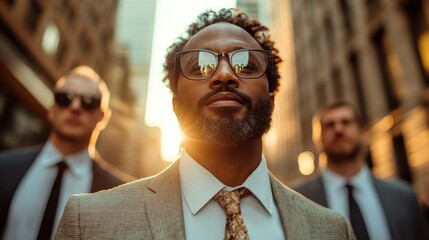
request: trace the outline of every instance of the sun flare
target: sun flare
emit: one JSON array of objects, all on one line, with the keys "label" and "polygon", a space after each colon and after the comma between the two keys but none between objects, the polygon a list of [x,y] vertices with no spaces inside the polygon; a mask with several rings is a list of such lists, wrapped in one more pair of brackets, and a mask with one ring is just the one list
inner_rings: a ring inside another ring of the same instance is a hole
[{"label": "sun flare", "polygon": [[227,8],[236,7],[236,0],[208,0],[204,1],[184,0],[179,1],[173,0],[158,0],[157,2],[152,51],[149,79],[148,94],[145,122],[150,126],[158,126],[161,130],[161,155],[164,161],[174,161],[179,156],[182,137],[177,120],[174,115],[171,104],[171,93],[161,81],[163,74],[163,65],[165,58],[166,50],[174,41],[178,37],[182,35],[188,25],[193,22],[200,13],[210,9],[217,10],[221,8]]}]

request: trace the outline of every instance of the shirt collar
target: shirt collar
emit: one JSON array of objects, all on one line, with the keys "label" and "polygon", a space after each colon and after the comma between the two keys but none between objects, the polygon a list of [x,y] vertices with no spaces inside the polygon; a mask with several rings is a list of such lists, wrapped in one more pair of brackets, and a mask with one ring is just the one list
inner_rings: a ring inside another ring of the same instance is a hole
[{"label": "shirt collar", "polygon": [[[321,172],[323,179],[324,180],[326,185],[338,190],[343,190],[347,180],[346,178],[334,172],[327,168],[323,168]],[[348,181],[354,187],[355,191],[360,191],[367,186],[368,186],[368,184],[371,180],[371,176],[368,168],[367,165],[363,165],[359,172]]]},{"label": "shirt collar", "polygon": [[358,193],[364,191],[364,189],[365,189],[372,185],[372,179],[371,174],[367,165],[364,165],[361,169],[358,174],[357,174],[352,178],[350,179],[350,183],[353,185],[354,189],[354,191]]},{"label": "shirt collar", "polygon": [[187,203],[191,211],[194,215],[204,207],[213,197],[217,192],[224,188],[227,190],[233,190],[241,187],[245,187],[252,192],[253,195],[259,200],[268,213],[272,214],[274,207],[274,203],[269,176],[265,159],[263,157],[260,164],[242,185],[233,188],[225,185],[220,181],[206,169],[197,162],[183,149],[179,167],[182,191],[182,192]]},{"label": "shirt collar", "polygon": [[78,176],[82,176],[86,174],[90,171],[92,164],[89,153],[88,149],[85,149],[80,152],[65,156],[58,150],[50,140],[48,140],[41,151],[40,156],[42,166],[48,168],[52,167],[62,160],[64,160],[67,164],[69,169],[72,174]]}]

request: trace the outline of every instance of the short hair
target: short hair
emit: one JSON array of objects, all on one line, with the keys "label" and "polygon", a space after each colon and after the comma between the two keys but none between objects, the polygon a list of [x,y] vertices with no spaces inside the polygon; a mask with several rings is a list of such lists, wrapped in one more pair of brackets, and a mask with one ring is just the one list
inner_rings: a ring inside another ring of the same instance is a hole
[{"label": "short hair", "polygon": [[110,91],[109,90],[105,82],[94,69],[86,65],[81,65],[74,68],[59,79],[56,83],[56,88],[63,84],[67,78],[71,76],[76,75],[97,83],[100,91],[101,93],[101,110],[105,112],[109,110]]},{"label": "short hair", "polygon": [[279,54],[278,50],[274,47],[274,42],[270,40],[269,29],[258,21],[248,17],[248,15],[235,8],[226,9],[224,8],[217,12],[210,10],[204,12],[198,16],[197,21],[189,25],[186,36],[179,37],[167,50],[166,62],[164,64],[164,70],[165,74],[163,80],[164,83],[169,87],[173,94],[177,94],[177,87],[178,77],[175,70],[175,66],[176,62],[175,58],[175,54],[181,51],[183,48],[193,36],[206,27],[216,23],[223,22],[230,23],[242,28],[252,36],[260,45],[262,49],[270,51],[273,57],[273,60],[270,72],[267,72],[270,92],[275,92],[278,90],[280,77],[278,69],[278,64],[282,61],[278,54]]},{"label": "short hair", "polygon": [[321,119],[328,111],[339,108],[344,107],[350,109],[353,113],[355,119],[360,128],[364,128],[364,124],[360,115],[360,114],[352,104],[346,101],[342,100],[338,100],[324,105],[323,105],[317,110],[313,116],[312,123],[312,137],[314,142],[316,143],[320,142],[321,130]]}]

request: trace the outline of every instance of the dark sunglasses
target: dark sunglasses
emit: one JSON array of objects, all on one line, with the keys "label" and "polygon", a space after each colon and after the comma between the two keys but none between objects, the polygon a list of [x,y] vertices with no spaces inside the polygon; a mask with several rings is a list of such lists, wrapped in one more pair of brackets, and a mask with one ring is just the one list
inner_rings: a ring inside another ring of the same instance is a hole
[{"label": "dark sunglasses", "polygon": [[80,104],[82,108],[88,111],[92,111],[96,109],[99,109],[101,104],[101,99],[98,97],[89,96],[85,95],[80,95],[75,93],[65,92],[56,92],[54,96],[56,104],[61,107],[68,107],[77,96],[80,100]]}]

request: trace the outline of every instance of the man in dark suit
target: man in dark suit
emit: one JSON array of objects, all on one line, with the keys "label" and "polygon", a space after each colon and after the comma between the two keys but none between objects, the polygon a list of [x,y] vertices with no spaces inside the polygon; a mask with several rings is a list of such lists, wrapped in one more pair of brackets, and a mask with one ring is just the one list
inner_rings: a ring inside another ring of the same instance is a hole
[{"label": "man in dark suit", "polygon": [[322,168],[320,175],[294,188],[299,192],[317,203],[350,217],[357,239],[391,239],[395,240],[428,239],[427,231],[414,190],[407,183],[398,181],[394,182],[382,180],[373,176],[365,163],[364,138],[364,132],[363,125],[357,112],[350,103],[342,102],[336,102],[323,107],[318,111],[313,120],[313,138],[320,151],[326,155],[326,168]]},{"label": "man in dark suit", "polygon": [[95,143],[99,133],[109,120],[110,110],[108,105],[110,92],[104,82],[92,68],[85,66],[79,66],[58,80],[55,87],[55,102],[48,110],[48,116],[52,129],[48,140],[42,147],[14,150],[0,153],[0,183],[1,187],[0,202],[0,236],[4,239],[49,239],[53,236],[67,201],[72,194],[97,191],[114,187],[123,183],[130,178],[111,167],[96,154]]}]

